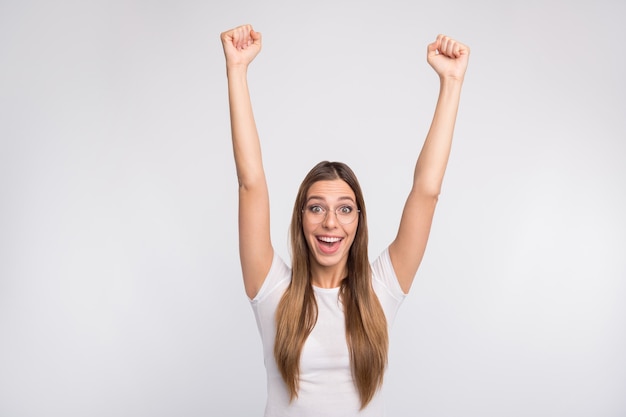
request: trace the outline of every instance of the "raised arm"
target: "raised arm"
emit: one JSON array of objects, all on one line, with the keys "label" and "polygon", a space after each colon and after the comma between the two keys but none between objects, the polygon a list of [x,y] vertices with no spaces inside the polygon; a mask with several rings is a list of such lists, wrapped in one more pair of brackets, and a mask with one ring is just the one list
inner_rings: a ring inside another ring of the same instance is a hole
[{"label": "raised arm", "polygon": [[273,250],[270,237],[270,219],[268,190],[262,162],[261,147],[252,109],[247,80],[247,67],[261,50],[261,34],[253,30],[251,25],[244,25],[220,34],[226,60],[232,141],[239,188],[239,244],[240,258],[246,294],[252,299],[256,296],[270,268],[273,257]]},{"label": "raised arm", "polygon": [[406,201],[397,235],[389,248],[391,261],[403,291],[408,293],[425,251],[435,210],[450,152],[453,134],[462,86],[470,52],[468,47],[446,36],[439,35],[435,41],[427,46],[427,60],[439,76],[440,82],[440,90],[432,122],[415,167],[412,188]]}]

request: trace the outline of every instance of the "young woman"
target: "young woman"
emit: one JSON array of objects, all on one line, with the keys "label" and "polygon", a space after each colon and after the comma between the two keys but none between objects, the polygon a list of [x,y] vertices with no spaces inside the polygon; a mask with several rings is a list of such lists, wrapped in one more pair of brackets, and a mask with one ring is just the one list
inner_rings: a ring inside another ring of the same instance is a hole
[{"label": "young woman", "polygon": [[313,167],[300,186],[294,206],[290,230],[292,265],[288,266],[274,251],[270,237],[269,197],[262,161],[260,142],[256,128],[247,83],[247,67],[261,50],[261,36],[249,24],[221,33],[226,60],[233,149],[239,185],[239,250],[245,290],[251,302],[262,339],[267,376],[268,395],[265,416],[338,416],[384,416],[384,407],[380,391],[387,362],[388,344],[388,327],[393,321],[397,310],[410,288],[424,254],[449,155],[462,85],[469,58],[469,47],[441,34],[427,47],[427,60],[440,77],[440,92],[431,126],[415,166],[413,185],[404,207],[398,232],[393,242],[371,265],[368,258],[368,239],[366,209],[359,183],[350,168],[342,163],[324,161]]}]

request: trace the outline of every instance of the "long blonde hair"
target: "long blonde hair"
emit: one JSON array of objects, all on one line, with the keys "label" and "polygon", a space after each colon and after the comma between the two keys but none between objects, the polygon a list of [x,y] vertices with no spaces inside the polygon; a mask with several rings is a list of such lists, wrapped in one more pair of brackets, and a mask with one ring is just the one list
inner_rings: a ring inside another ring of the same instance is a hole
[{"label": "long blonde hair", "polygon": [[295,201],[290,229],[290,239],[292,255],[292,279],[278,306],[276,314],[276,333],[274,349],[275,360],[290,393],[291,401],[298,395],[299,384],[300,358],[304,343],[315,325],[317,318],[317,306],[311,282],[311,270],[308,246],[303,233],[302,214],[308,191],[312,184],[319,181],[340,179],[346,182],[354,192],[360,215],[355,238],[350,248],[347,264],[348,276],[342,281],[339,293],[344,307],[346,336],[353,378],[360,397],[362,409],[368,404],[382,384],[385,369],[387,364],[388,342],[387,323],[382,307],[372,288],[372,275],[368,255],[368,236],[364,198],[358,181],[352,170],[345,163],[324,161],[318,164],[307,174],[300,187]]}]

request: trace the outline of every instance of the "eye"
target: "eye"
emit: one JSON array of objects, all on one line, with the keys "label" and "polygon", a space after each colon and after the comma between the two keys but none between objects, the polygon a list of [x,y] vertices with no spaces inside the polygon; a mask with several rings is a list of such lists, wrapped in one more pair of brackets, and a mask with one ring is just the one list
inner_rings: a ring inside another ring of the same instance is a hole
[{"label": "eye", "polygon": [[351,214],[354,210],[355,209],[351,206],[349,205],[346,205],[339,207],[337,211],[338,214],[345,215]]},{"label": "eye", "polygon": [[322,206],[318,205],[312,205],[308,207],[308,211],[312,213],[313,214],[322,214],[326,211],[325,210]]}]

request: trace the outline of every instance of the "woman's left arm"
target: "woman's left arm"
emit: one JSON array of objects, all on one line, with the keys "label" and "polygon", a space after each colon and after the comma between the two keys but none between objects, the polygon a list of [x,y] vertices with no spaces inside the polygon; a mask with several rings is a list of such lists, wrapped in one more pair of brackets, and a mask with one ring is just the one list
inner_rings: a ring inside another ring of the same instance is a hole
[{"label": "woman's left arm", "polygon": [[397,236],[389,247],[390,258],[403,292],[408,293],[425,251],[433,218],[450,152],[455,122],[460,99],[461,91],[470,51],[468,47],[444,35],[439,35],[435,41],[427,46],[427,60],[439,76],[440,82],[440,91],[432,122],[415,167],[413,185],[404,207]]}]

